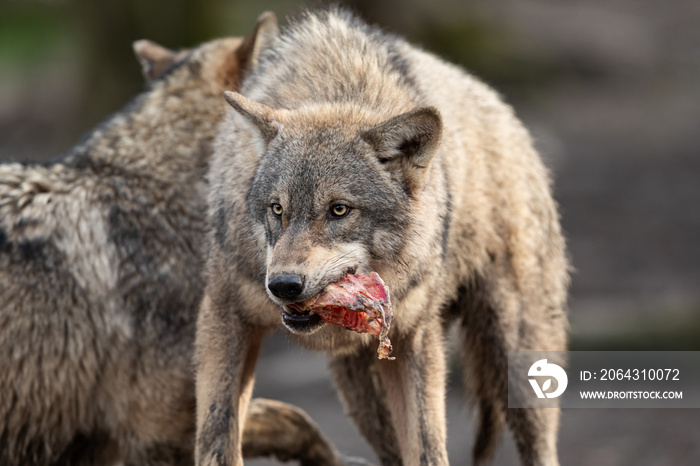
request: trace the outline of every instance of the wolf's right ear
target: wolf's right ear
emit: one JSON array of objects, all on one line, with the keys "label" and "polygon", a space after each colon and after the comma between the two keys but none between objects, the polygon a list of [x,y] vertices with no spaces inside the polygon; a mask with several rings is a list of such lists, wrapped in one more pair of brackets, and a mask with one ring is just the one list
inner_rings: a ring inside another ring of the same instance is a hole
[{"label": "wolf's right ear", "polygon": [[279,29],[276,14],[270,11],[266,11],[260,15],[252,32],[245,37],[241,45],[236,52],[240,68],[244,72],[252,70],[257,66],[260,53],[263,49],[269,47],[279,36]]},{"label": "wolf's right ear", "polygon": [[379,125],[366,130],[359,135],[363,140],[372,146],[380,163],[392,171],[400,174],[403,182],[412,193],[422,185],[430,162],[438,147],[442,131],[442,121],[438,110],[433,107],[421,107],[397,116]]},{"label": "wolf's right ear", "polygon": [[147,82],[159,78],[173,63],[185,56],[186,51],[178,52],[173,51],[156,43],[149,40],[143,39],[134,42],[132,45],[134,52],[142,67],[142,73]]},{"label": "wolf's right ear", "polygon": [[228,103],[243,116],[256,126],[263,140],[268,143],[276,137],[279,131],[280,123],[275,120],[276,111],[265,105],[249,99],[236,92],[225,91],[224,96]]}]

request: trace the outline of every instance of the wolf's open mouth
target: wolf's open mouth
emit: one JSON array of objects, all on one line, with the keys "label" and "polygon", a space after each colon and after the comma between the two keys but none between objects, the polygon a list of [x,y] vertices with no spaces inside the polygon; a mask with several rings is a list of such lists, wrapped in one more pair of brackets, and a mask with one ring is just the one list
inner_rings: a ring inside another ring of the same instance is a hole
[{"label": "wolf's open mouth", "polygon": [[392,315],[388,289],[378,274],[372,271],[369,275],[356,274],[349,274],[337,282],[329,284],[321,293],[304,301],[286,306],[284,315],[285,323],[308,321],[314,318],[332,324],[361,333],[367,333],[380,338],[380,346],[378,351],[380,359],[394,359],[388,357],[391,351],[391,344],[387,336],[389,331]]},{"label": "wolf's open mouth", "polygon": [[293,305],[286,307],[282,317],[285,324],[291,329],[302,332],[307,332],[318,326],[322,321],[320,316],[307,310],[305,311],[297,308]]}]

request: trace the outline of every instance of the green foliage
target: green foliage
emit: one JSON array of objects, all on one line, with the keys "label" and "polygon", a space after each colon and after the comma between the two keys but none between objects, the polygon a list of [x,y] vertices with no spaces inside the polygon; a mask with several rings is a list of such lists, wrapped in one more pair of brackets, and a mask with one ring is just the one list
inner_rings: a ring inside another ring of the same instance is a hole
[{"label": "green foliage", "polygon": [[71,22],[62,9],[44,5],[13,3],[0,6],[0,66],[9,68],[30,66],[34,63],[55,56],[65,48],[71,37]]}]

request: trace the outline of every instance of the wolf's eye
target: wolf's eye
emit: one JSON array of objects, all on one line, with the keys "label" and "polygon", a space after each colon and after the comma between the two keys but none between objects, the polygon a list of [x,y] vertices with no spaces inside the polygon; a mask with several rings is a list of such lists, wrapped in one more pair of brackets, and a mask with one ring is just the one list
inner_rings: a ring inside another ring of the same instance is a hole
[{"label": "wolf's eye", "polygon": [[271,205],[271,207],[272,211],[275,216],[279,217],[282,215],[283,211],[282,205],[275,203]]},{"label": "wolf's eye", "polygon": [[331,207],[330,212],[332,216],[336,218],[340,218],[344,217],[349,213],[350,209],[348,206],[341,204],[336,204]]}]

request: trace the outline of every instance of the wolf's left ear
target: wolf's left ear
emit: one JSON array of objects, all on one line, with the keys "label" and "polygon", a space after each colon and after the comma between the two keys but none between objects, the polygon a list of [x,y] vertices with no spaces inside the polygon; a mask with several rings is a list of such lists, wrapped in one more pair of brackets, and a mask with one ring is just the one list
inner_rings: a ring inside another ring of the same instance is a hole
[{"label": "wolf's left ear", "polygon": [[438,147],[442,130],[442,123],[440,115],[437,109],[433,107],[421,107],[395,117],[379,125],[364,131],[360,136],[375,149],[379,161],[391,169],[399,169],[402,173],[405,184],[412,192],[419,188],[423,182],[427,168]]},{"label": "wolf's left ear", "polygon": [[142,74],[147,81],[151,81],[159,77],[174,63],[185,56],[187,51],[176,52],[149,40],[143,39],[134,42],[132,45],[134,52],[142,67]]}]

